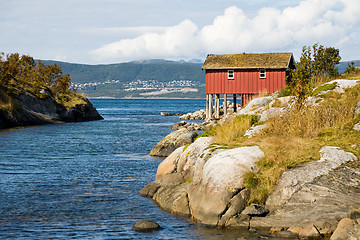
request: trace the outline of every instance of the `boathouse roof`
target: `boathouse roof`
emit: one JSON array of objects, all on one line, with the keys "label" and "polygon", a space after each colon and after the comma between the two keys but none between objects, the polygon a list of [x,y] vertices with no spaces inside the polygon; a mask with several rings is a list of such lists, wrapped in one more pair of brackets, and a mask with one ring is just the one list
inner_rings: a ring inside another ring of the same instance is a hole
[{"label": "boathouse roof", "polygon": [[294,63],[294,59],[292,53],[244,53],[240,54],[231,54],[219,55],[209,54],[206,59],[202,67],[203,70],[208,69],[235,69],[268,68],[274,68],[278,69],[291,67]]}]

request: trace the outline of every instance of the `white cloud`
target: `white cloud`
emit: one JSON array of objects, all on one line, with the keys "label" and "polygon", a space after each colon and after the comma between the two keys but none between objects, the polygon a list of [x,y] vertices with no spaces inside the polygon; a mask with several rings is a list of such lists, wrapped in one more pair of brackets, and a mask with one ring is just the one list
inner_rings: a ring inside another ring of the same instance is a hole
[{"label": "white cloud", "polygon": [[104,46],[92,52],[101,59],[106,59],[127,58],[131,59],[153,57],[174,57],[191,55],[191,49],[187,48],[187,43],[194,41],[194,35],[198,30],[196,25],[189,20],[186,20],[175,26],[167,28],[163,33],[147,33],[135,38],[129,39],[124,39]]},{"label": "white cloud", "polygon": [[286,51],[298,49],[298,54],[303,45],[311,45],[317,42],[324,45],[340,48],[354,41],[359,42],[354,38],[360,35],[359,30],[356,26],[360,23],[360,1],[346,0],[305,0],[296,6],[286,8],[282,10],[269,7],[260,9],[255,16],[250,17],[241,9],[237,7],[230,7],[225,10],[224,14],[216,17],[211,25],[207,25],[200,29],[191,20],[184,20],[180,24],[155,32],[143,34],[137,37],[120,40],[106,45],[93,51],[92,54],[103,61],[124,60],[131,60],[143,58],[181,58],[204,57],[208,53],[228,53],[251,52]]}]

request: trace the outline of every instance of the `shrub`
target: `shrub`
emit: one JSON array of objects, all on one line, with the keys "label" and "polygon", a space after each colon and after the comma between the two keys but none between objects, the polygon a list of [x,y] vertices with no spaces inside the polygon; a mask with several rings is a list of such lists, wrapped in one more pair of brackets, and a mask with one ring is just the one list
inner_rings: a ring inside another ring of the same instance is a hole
[{"label": "shrub", "polygon": [[287,86],[291,94],[297,97],[298,108],[302,107],[306,98],[311,95],[311,90],[312,88],[321,84],[326,80],[338,76],[338,72],[335,66],[340,62],[341,58],[339,55],[339,49],[333,48],[334,47],[326,48],[323,46],[316,43],[311,47],[303,46],[302,53],[300,58],[300,62],[298,62],[295,70],[290,72],[290,76],[287,82]]}]

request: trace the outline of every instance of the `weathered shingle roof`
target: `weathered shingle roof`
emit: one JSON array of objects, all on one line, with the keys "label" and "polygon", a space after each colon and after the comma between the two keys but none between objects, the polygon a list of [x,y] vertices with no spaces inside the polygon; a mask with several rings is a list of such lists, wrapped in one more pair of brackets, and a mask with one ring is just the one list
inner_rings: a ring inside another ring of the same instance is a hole
[{"label": "weathered shingle roof", "polygon": [[241,54],[236,54],[214,55],[211,54],[207,56],[202,69],[233,69],[240,68],[244,69],[251,68],[287,68],[293,59],[292,53],[245,53]]}]

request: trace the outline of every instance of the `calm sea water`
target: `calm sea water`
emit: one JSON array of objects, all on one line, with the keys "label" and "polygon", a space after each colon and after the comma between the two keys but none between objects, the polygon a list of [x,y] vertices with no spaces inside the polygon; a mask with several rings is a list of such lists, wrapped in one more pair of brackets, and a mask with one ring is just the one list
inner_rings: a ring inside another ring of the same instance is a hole
[{"label": "calm sea water", "polygon": [[[171,125],[179,121],[178,117],[160,117],[161,111],[186,113],[205,108],[205,100],[157,100],[93,99],[93,103],[105,120],[99,121],[39,126],[13,129],[0,132],[0,239],[235,239],[248,233],[210,229],[164,212],[149,199],[139,195],[138,191],[148,183],[154,180],[157,167],[162,160],[148,155],[152,147],[171,131]],[[131,230],[134,223],[144,219],[151,219],[157,222],[164,228],[160,231],[149,233],[138,233]]]}]

